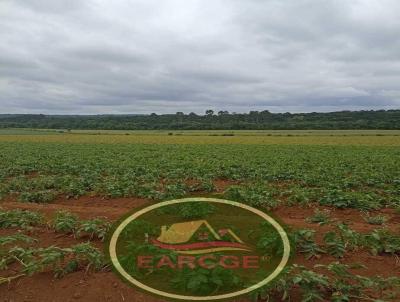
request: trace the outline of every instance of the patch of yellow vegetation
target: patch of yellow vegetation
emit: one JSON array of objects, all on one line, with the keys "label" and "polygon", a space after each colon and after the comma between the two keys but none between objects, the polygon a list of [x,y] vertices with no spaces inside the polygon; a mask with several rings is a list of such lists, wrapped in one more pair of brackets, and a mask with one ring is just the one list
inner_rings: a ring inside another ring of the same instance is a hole
[{"label": "patch of yellow vegetation", "polygon": [[0,135],[0,142],[45,142],[66,143],[88,143],[93,144],[97,143],[114,144],[124,143],[141,144],[256,144],[315,145],[363,145],[386,146],[400,146],[400,136],[394,135],[371,136],[359,135],[344,136],[330,135],[329,133],[325,135],[316,135],[298,136],[289,134],[286,136],[235,136],[210,136],[209,134],[192,136],[188,135],[150,135],[139,134],[141,135],[105,134],[96,135],[94,134],[79,134],[35,135]]}]

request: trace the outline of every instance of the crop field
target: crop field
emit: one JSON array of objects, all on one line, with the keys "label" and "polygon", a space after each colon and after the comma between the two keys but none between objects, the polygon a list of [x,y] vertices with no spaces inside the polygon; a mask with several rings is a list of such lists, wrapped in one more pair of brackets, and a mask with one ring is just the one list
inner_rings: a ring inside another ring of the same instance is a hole
[{"label": "crop field", "polygon": [[165,301],[136,290],[123,282],[112,272],[104,254],[104,242],[112,223],[135,208],[170,199],[188,197],[215,197],[238,201],[267,211],[286,225],[296,250],[291,264],[280,280],[238,301],[287,301],[298,302],[327,301],[341,302],[352,301],[400,301],[400,131],[150,131],[51,131],[21,129],[17,130],[0,130],[0,293],[2,301]]}]

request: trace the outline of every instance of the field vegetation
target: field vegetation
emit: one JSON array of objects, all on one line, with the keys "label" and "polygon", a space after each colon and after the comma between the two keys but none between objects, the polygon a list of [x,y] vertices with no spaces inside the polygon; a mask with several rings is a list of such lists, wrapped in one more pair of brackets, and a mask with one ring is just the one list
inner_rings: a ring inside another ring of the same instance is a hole
[{"label": "field vegetation", "polygon": [[[268,211],[287,226],[296,249],[293,261],[281,279],[241,301],[255,300],[308,302],[313,301],[399,301],[400,245],[400,137],[398,132],[308,132],[273,132],[235,133],[226,136],[224,132],[190,133],[122,133],[60,132],[38,133],[20,133],[0,135],[0,287],[0,295],[9,301],[53,301],[54,297],[73,294],[73,299],[92,301],[104,298],[108,301],[140,300],[145,301],[161,301],[137,292],[123,283],[111,272],[101,250],[111,223],[135,207],[175,198],[194,196],[211,196],[239,201]],[[174,282],[188,290],[199,290],[211,276],[183,272]],[[181,209],[183,217],[197,217],[209,211],[201,206],[195,209]],[[214,281],[230,283],[235,282],[234,276],[215,271]],[[88,288],[100,287],[118,294],[106,298]],[[24,288],[35,288],[27,299]],[[260,244],[267,246],[270,238],[266,237]]]}]

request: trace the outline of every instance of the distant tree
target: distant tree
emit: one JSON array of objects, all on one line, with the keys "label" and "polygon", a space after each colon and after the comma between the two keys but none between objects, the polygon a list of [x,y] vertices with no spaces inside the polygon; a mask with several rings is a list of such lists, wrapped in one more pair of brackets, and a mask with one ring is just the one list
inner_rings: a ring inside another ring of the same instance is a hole
[{"label": "distant tree", "polygon": [[179,116],[184,116],[184,113],[182,112],[176,112],[176,115]]},{"label": "distant tree", "polygon": [[209,109],[205,111],[206,116],[213,116],[214,115],[214,111],[210,109]]},{"label": "distant tree", "polygon": [[218,114],[220,116],[225,115],[229,115],[229,112],[227,111],[219,111]]}]

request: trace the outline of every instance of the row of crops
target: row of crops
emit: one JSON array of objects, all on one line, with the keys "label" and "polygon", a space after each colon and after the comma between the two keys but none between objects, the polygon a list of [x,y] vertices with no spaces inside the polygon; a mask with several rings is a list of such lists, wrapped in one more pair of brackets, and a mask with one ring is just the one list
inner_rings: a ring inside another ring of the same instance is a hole
[{"label": "row of crops", "polygon": [[[314,229],[292,229],[289,234],[298,254],[307,259],[318,258],[328,253],[337,260],[327,264],[316,264],[313,270],[300,265],[292,264],[286,268],[280,279],[251,294],[252,300],[277,298],[277,301],[288,301],[297,290],[301,296],[301,301],[324,301],[328,299],[335,302],[358,301],[383,301],[377,297],[391,301],[397,298],[400,290],[400,278],[394,277],[383,278],[378,276],[367,277],[352,273],[352,269],[361,269],[365,271],[369,268],[360,264],[348,264],[340,263],[347,253],[366,250],[375,255],[387,255],[395,257],[400,254],[400,235],[384,229],[377,229],[367,233],[359,233],[342,223],[334,223],[332,231],[326,233],[322,243],[316,242]],[[98,241],[103,241],[111,224],[100,217],[81,221],[78,216],[66,211],[55,212],[53,219],[47,220],[40,212],[24,210],[0,210],[0,230],[19,229],[15,234],[0,237],[0,272],[6,271],[13,266],[13,272],[0,277],[0,285],[22,277],[31,276],[44,271],[51,271],[56,279],[80,270],[91,271],[110,270],[109,264],[102,253],[92,243]],[[198,269],[181,271],[173,281],[175,285],[184,288],[186,292],[193,294],[208,294],[221,285],[232,286],[242,281],[232,272],[217,267],[211,270]],[[31,235],[39,233],[41,228],[46,228],[52,233],[88,240],[68,247],[50,246],[40,248],[39,240]],[[180,209],[179,215],[192,218],[207,215],[205,210],[200,204],[197,212]],[[271,232],[265,232],[256,245],[266,250],[271,248]],[[149,249],[155,249],[152,245],[145,244],[132,247],[131,255]],[[323,223],[317,219],[321,214],[310,217],[313,223]],[[177,257],[173,252],[170,257]],[[148,227],[142,224],[141,228]],[[323,221],[328,224],[333,222]]]},{"label": "row of crops", "polygon": [[[392,224],[400,214],[400,149],[396,147],[358,146],[278,145],[208,145],[90,144],[41,143],[25,142],[0,142],[0,198],[4,201],[14,201],[40,203],[55,203],[59,200],[78,199],[82,196],[93,195],[109,199],[124,197],[138,197],[154,201],[198,195],[215,196],[247,203],[254,207],[272,210],[282,205],[300,208],[319,207],[297,227],[290,228],[290,236],[296,248],[295,258],[301,264],[292,264],[276,282],[253,294],[254,300],[282,301],[332,301],[336,302],[359,301],[398,301],[400,281],[396,276],[396,260],[400,255],[400,230]],[[0,237],[0,283],[6,283],[45,271],[51,272],[56,279],[77,271],[109,271],[109,265],[98,247],[106,237],[111,221],[100,217],[83,220],[71,212],[65,211],[54,212],[49,218],[39,212],[0,209],[0,230],[5,232]],[[175,281],[177,286],[195,294],[199,291],[212,291],[222,283],[227,286],[240,281],[233,275],[217,269],[210,272],[198,272],[182,271]],[[394,260],[389,277],[373,277],[368,265],[347,262],[349,255],[356,254]],[[341,210],[350,208],[360,212],[365,224],[369,226],[363,232],[353,229],[351,225],[334,216]],[[70,246],[42,245],[39,238],[43,232],[50,236],[64,236],[74,239]],[[208,211],[200,206],[183,211],[185,219],[207,215]],[[272,240],[267,236],[257,244],[267,247]],[[324,227],[324,236],[315,231]],[[379,213],[385,208],[390,208],[389,212]]]},{"label": "row of crops", "polygon": [[[46,221],[45,217],[39,212],[20,210],[6,210],[0,209],[0,229],[13,229],[18,231],[6,236],[0,236],[0,271],[6,271],[13,266],[14,273],[10,274],[9,272],[0,277],[0,284],[10,282],[13,280],[26,276],[31,276],[35,274],[49,269],[53,271],[55,277],[60,278],[68,274],[82,269],[89,270],[89,269],[98,270],[104,269],[107,265],[104,255],[94,246],[89,242],[93,240],[104,240],[106,234],[110,227],[110,223],[100,217],[88,220],[79,220],[77,216],[64,210],[57,213],[52,221]],[[61,247],[53,245],[46,247],[41,247],[37,245],[40,243],[38,239],[32,236],[32,234],[38,234],[41,228],[50,228],[56,233],[71,235],[78,239],[85,239],[87,242],[78,243],[70,247]]]},{"label": "row of crops", "polygon": [[222,180],[231,182],[224,193],[227,198],[245,201],[255,206],[264,206],[273,207],[283,201],[290,204],[305,203],[317,201],[322,205],[329,205],[339,208],[377,209],[387,206],[398,206],[400,202],[400,149],[396,147],[326,146],[284,146],[272,145],[268,146],[220,145],[145,145],[121,144],[117,145],[97,144],[67,145],[63,144],[1,143],[0,166],[0,198],[13,197],[25,202],[50,202],[60,196],[68,198],[77,198],[82,195],[93,194],[111,198],[124,197],[138,197],[160,200],[185,196],[193,192],[203,192],[216,193],[215,180]]}]

